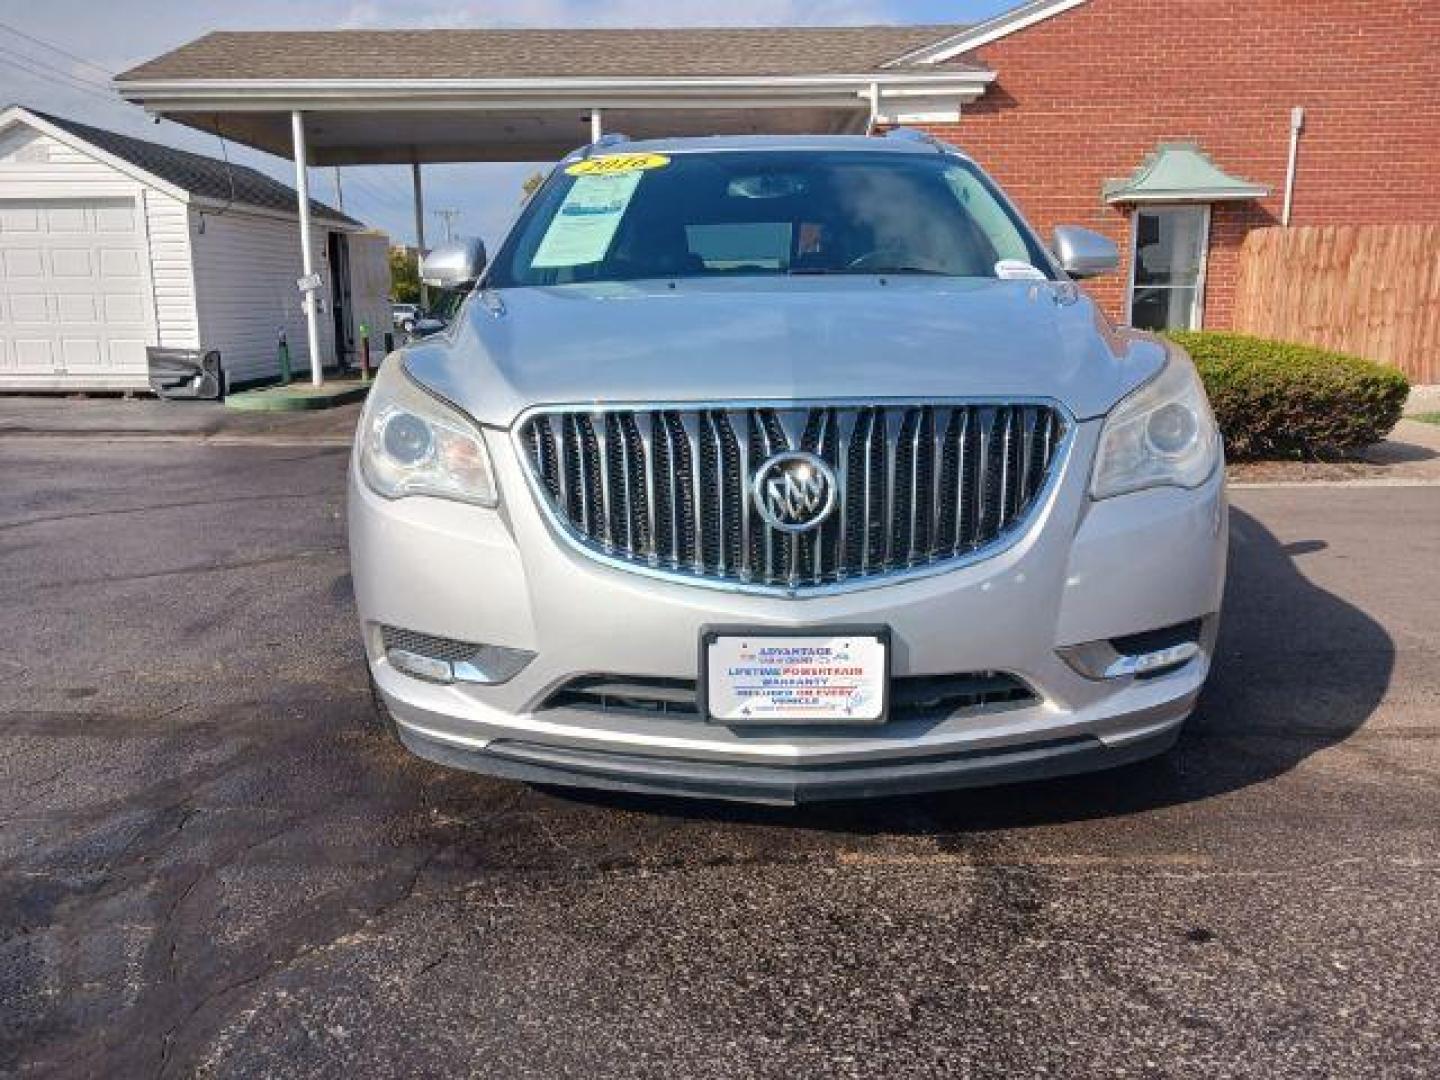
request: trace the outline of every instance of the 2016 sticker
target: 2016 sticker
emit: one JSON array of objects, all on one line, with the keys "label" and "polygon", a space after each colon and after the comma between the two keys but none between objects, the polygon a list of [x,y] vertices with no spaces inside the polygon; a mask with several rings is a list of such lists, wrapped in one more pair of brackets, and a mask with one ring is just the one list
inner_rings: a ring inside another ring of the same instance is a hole
[{"label": "2016 sticker", "polygon": [[670,163],[670,158],[664,154],[641,153],[603,155],[589,158],[573,163],[565,169],[566,173],[573,176],[596,175],[608,175],[661,168]]}]

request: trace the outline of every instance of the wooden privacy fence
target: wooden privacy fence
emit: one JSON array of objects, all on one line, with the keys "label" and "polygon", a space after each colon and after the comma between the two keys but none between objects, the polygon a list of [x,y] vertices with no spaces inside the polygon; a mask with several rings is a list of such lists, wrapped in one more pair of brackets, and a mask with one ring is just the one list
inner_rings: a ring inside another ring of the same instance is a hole
[{"label": "wooden privacy fence", "polygon": [[1241,251],[1236,294],[1235,330],[1258,336],[1315,345],[1395,365],[1415,383],[1440,383],[1440,224],[1423,225],[1360,225],[1255,229],[1247,235]]}]

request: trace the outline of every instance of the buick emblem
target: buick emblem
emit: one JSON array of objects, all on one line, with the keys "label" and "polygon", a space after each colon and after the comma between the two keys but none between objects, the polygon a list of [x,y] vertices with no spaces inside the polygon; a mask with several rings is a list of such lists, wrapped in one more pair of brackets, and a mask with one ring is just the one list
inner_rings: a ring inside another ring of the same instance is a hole
[{"label": "buick emblem", "polygon": [[834,509],[837,496],[837,482],[829,465],[817,455],[799,451],[786,451],[765,460],[756,473],[752,485],[753,499],[763,519],[775,529],[789,533],[802,533],[819,527]]}]

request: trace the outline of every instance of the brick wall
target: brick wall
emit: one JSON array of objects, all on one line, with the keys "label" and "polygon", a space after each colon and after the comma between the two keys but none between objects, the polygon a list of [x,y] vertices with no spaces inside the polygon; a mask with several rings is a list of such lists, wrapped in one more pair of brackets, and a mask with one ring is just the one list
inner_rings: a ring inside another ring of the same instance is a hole
[{"label": "brick wall", "polygon": [[[955,125],[932,125],[930,131],[965,148],[996,176],[1035,224],[1046,232],[1059,222],[1086,225],[1114,237],[1128,259],[1128,217],[1100,199],[1103,180],[1130,175],[1161,140],[1196,139],[1222,169],[1273,190],[1265,201],[1215,206],[1206,286],[1205,325],[1216,329],[1230,325],[1239,246],[1249,228],[1280,222],[1292,106],[1306,107],[1292,224],[1440,222],[1440,0],[1092,0],[984,47],[974,56],[998,73],[998,79]],[[1115,318],[1123,314],[1124,271],[1089,283],[1091,290]]]}]

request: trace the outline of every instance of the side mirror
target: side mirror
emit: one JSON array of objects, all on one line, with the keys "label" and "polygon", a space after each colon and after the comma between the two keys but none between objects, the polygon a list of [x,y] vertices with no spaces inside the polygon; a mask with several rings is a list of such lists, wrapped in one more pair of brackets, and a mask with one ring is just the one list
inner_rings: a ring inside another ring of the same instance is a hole
[{"label": "side mirror", "polygon": [[447,328],[448,324],[445,320],[429,316],[425,316],[417,320],[411,333],[412,338],[418,340],[439,333]]},{"label": "side mirror", "polygon": [[1120,266],[1119,250],[1115,243],[1108,238],[1094,231],[1076,226],[1063,225],[1056,228],[1053,234],[1053,251],[1062,267],[1070,277],[1077,279],[1087,278],[1114,271]]},{"label": "side mirror", "polygon": [[486,252],[482,240],[472,237],[445,243],[433,249],[421,259],[419,273],[423,284],[441,289],[462,290],[473,287],[483,272],[486,265]]}]

